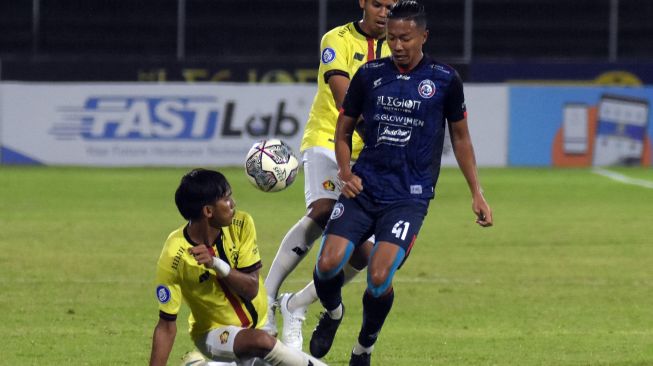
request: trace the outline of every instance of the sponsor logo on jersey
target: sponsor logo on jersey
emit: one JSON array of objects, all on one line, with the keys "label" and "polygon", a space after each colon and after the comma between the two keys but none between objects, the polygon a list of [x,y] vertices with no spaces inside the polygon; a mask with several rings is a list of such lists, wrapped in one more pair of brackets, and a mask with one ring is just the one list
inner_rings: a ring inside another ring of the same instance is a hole
[{"label": "sponsor logo on jersey", "polygon": [[228,341],[229,336],[229,332],[227,331],[223,331],[219,336],[219,337],[221,344],[226,344]]},{"label": "sponsor logo on jersey", "polygon": [[340,217],[341,217],[344,212],[344,206],[342,203],[338,202],[339,203],[336,203],[331,214],[330,219],[333,220],[337,219]]},{"label": "sponsor logo on jersey", "polygon": [[356,52],[355,53],[353,57],[355,57],[353,58],[359,61],[363,61],[365,56],[363,54]]},{"label": "sponsor logo on jersey", "polygon": [[368,62],[368,63],[364,65],[364,67],[371,68],[376,68],[384,66],[382,62]]},{"label": "sponsor logo on jersey", "polygon": [[378,131],[376,147],[381,144],[385,144],[399,146],[406,146],[410,140],[412,131],[412,127],[407,126],[403,126],[385,123],[379,123]]},{"label": "sponsor logo on jersey", "polygon": [[403,80],[410,80],[411,77],[408,75],[398,74],[396,77],[396,79]]},{"label": "sponsor logo on jersey", "polygon": [[434,83],[430,80],[428,79],[424,79],[426,80],[421,81],[418,87],[418,91],[420,95],[421,96],[426,99],[428,99],[434,96],[436,92],[436,87]]},{"label": "sponsor logo on jersey", "polygon": [[159,302],[163,304],[165,304],[169,302],[171,297],[170,292],[170,290],[164,285],[158,285],[156,289],[156,294]]},{"label": "sponsor logo on jersey", "polygon": [[396,123],[400,123],[404,125],[409,125],[419,127],[423,127],[425,122],[423,120],[416,118],[406,116],[390,114],[375,114],[374,119],[376,121],[392,122]]},{"label": "sponsor logo on jersey", "polygon": [[435,64],[431,66],[432,68],[447,74],[450,74],[450,71],[445,68],[444,67],[440,65]]},{"label": "sponsor logo on jersey", "polygon": [[373,81],[373,89],[376,88],[381,85],[382,81],[382,78],[379,78]]},{"label": "sponsor logo on jersey", "polygon": [[384,110],[399,111],[409,113],[420,110],[421,104],[422,102],[420,101],[409,99],[400,98],[388,96],[377,96],[377,105],[382,106]]},{"label": "sponsor logo on jersey", "polygon": [[328,64],[332,62],[336,57],[336,53],[334,49],[327,47],[322,52],[321,56],[321,60],[323,64]]},{"label": "sponsor logo on jersey", "polygon": [[335,189],[335,185],[332,180],[327,180],[322,183],[323,188],[328,191],[332,191],[332,193]]}]

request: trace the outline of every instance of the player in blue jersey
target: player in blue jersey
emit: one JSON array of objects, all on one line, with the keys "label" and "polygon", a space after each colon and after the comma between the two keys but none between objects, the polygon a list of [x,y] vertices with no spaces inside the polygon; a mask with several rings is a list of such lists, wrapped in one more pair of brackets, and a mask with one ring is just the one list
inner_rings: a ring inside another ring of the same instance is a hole
[{"label": "player in blue jersey", "polygon": [[[374,234],[376,241],[368,266],[367,287],[363,297],[363,322],[350,359],[350,365],[369,365],[372,349],[392,305],[394,296],[392,281],[394,274],[407,258],[427,212],[429,203],[434,196],[439,172],[445,132],[445,122],[449,126],[454,153],[472,194],[472,208],[478,224],[484,227],[492,225],[492,212],[483,195],[477,174],[475,158],[467,124],[462,82],[456,71],[448,65],[438,63],[423,55],[422,48],[428,36],[424,7],[415,1],[403,0],[396,4],[388,15],[387,40],[393,56],[369,62],[360,68],[351,81],[337,124],[336,135],[336,157],[343,186],[327,227],[314,273],[314,280],[319,298],[326,310],[313,333],[309,349],[315,357],[323,357],[330,348],[344,313],[341,295],[343,279],[342,268],[360,240]],[[355,128],[362,133],[364,147],[355,165],[350,169],[351,137]],[[357,126],[361,114],[364,122]]]}]

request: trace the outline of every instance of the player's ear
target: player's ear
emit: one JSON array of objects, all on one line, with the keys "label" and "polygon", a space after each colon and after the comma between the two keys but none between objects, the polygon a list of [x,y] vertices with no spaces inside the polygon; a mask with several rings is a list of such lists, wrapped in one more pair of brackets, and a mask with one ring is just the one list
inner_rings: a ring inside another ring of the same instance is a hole
[{"label": "player's ear", "polygon": [[365,8],[365,4],[367,0],[359,0],[359,6],[362,10],[363,9]]},{"label": "player's ear", "polygon": [[428,29],[425,29],[423,34],[423,38],[422,45],[426,43],[427,39],[428,39],[429,31]]},{"label": "player's ear", "polygon": [[204,217],[209,218],[213,217],[213,210],[212,206],[208,205],[204,205],[202,209],[202,213]]}]

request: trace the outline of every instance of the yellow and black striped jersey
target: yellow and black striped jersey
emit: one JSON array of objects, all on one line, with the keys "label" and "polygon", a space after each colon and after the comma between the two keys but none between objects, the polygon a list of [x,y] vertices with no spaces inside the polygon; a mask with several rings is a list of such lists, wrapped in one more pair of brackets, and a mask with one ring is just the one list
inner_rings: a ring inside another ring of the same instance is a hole
[{"label": "yellow and black striped jersey", "polygon": [[[265,324],[267,315],[267,298],[263,280],[259,274],[259,288],[257,296],[251,301],[245,301],[222,280],[217,278],[215,271],[198,264],[189,251],[194,244],[187,233],[187,224],[170,233],[165,243],[157,265],[156,280],[156,293],[159,303],[160,317],[169,320],[175,320],[183,300],[190,306],[189,329],[191,337],[195,339],[210,330],[229,325],[244,327],[260,328]],[[231,225],[222,228],[221,234],[213,245],[216,255],[229,263],[231,267],[244,272],[252,272],[262,267],[260,255],[256,242],[256,233],[252,217],[243,211],[236,211]]]},{"label": "yellow and black striped jersey", "polygon": [[[342,75],[351,79],[361,65],[369,61],[390,55],[390,50],[384,39],[376,39],[367,35],[362,31],[357,21],[332,29],[323,36],[321,43],[321,60],[318,72],[318,89],[313,101],[304,133],[300,150],[318,146],[327,148],[331,150],[335,149],[334,140],[335,128],[339,112],[336,108],[335,102],[328,81],[329,77],[336,75]],[[356,157],[362,148],[363,142],[356,132],[353,137],[352,158]]]}]

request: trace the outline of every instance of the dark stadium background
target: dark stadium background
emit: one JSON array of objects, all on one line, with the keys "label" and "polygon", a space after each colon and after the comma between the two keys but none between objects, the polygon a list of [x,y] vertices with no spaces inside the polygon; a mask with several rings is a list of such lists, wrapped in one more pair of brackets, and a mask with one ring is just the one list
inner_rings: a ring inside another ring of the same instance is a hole
[{"label": "dark stadium background", "polygon": [[[0,1],[0,80],[49,81],[314,81],[317,66],[319,38],[324,31],[361,16],[357,1],[351,0],[75,0],[62,1],[41,0]],[[653,83],[653,1],[628,0],[429,0],[426,4],[429,15],[431,36],[426,48],[431,56],[455,66],[467,82],[496,82],[522,80],[592,80],[609,71],[621,72],[608,80],[617,84],[633,76],[644,84]]]}]

